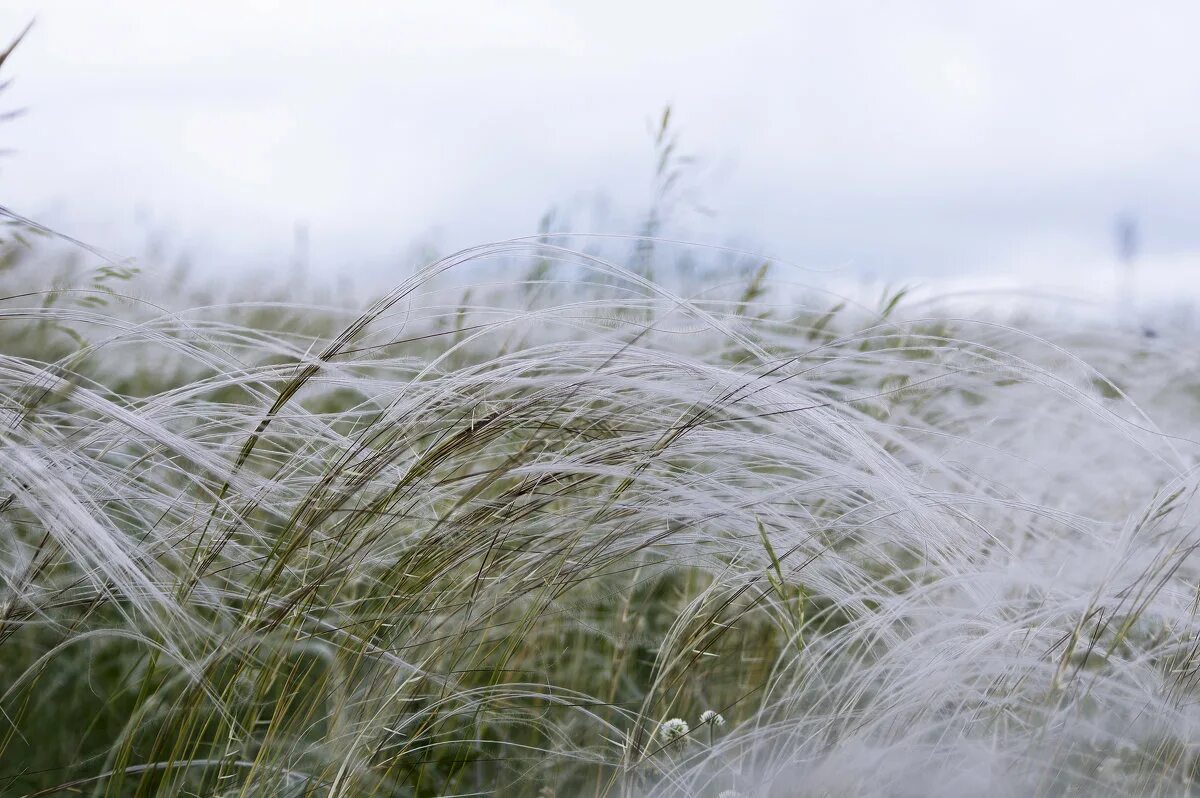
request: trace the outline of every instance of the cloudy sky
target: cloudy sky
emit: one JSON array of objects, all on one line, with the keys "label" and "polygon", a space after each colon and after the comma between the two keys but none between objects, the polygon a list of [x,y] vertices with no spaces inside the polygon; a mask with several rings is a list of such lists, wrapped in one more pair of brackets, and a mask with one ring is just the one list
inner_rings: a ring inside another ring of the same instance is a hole
[{"label": "cloudy sky", "polygon": [[902,277],[1021,270],[1076,279],[1090,269],[1111,269],[1113,218],[1123,211],[1138,215],[1147,263],[1200,273],[1200,5],[1182,2],[704,2],[473,0],[434,2],[208,2],[8,0],[0,8],[0,30],[15,34],[34,15],[38,23],[5,70],[17,80],[0,105],[28,107],[28,114],[0,129],[0,143],[17,151],[0,163],[0,202],[111,250],[137,255],[150,235],[164,236],[214,271],[287,259],[297,222],[307,224],[315,270],[385,269],[423,240],[442,250],[533,232],[548,205],[586,208],[604,196],[609,212],[576,216],[577,229],[625,233],[649,200],[652,150],[646,124],[667,102],[673,105],[683,148],[700,158],[690,183],[715,216],[679,214],[677,233],[712,244],[736,240],[794,262],[855,273]]}]

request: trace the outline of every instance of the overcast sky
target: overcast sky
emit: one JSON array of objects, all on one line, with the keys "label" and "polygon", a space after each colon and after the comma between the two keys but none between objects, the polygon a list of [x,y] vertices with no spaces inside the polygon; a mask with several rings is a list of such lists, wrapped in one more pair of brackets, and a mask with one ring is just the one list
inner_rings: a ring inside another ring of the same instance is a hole
[{"label": "overcast sky", "polygon": [[17,80],[0,105],[28,107],[27,115],[0,128],[0,143],[18,150],[0,164],[0,202],[114,251],[139,254],[150,229],[162,231],[211,269],[287,259],[298,220],[310,227],[313,269],[355,271],[397,261],[415,240],[444,249],[534,232],[545,208],[607,196],[612,214],[575,222],[594,231],[625,232],[649,199],[652,153],[646,122],[672,103],[685,150],[701,158],[692,183],[716,216],[681,215],[680,233],[715,244],[735,238],[798,263],[889,276],[1061,268],[1064,275],[1111,262],[1113,217],[1126,209],[1139,215],[1148,260],[1188,265],[1200,250],[1200,5],[1186,2],[631,2],[447,1],[441,2],[210,2],[6,0],[0,7],[0,32],[14,33],[34,15],[38,24],[4,70]]}]

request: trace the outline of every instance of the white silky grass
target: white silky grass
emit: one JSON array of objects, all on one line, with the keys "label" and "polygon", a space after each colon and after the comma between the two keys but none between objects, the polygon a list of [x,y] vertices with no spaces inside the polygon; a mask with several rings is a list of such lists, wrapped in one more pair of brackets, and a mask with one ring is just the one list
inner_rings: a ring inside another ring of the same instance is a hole
[{"label": "white silky grass", "polygon": [[[598,257],[527,240],[460,252],[413,277],[361,314],[299,301],[214,303],[169,311],[143,298],[45,290],[8,272],[0,329],[0,795],[76,792],[110,796],[532,794],[603,796],[788,795],[1179,795],[1194,789],[1198,763],[1197,478],[1200,355],[1186,336],[1145,337],[1045,314],[1009,324],[885,300],[878,309],[789,300],[795,286],[754,277],[673,290]],[[686,718],[699,718],[707,743],[684,745]]]}]

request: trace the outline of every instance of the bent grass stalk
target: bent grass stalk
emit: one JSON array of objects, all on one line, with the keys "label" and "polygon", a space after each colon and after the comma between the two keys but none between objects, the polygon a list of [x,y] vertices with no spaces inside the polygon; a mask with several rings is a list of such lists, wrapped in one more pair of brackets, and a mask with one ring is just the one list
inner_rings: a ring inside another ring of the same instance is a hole
[{"label": "bent grass stalk", "polygon": [[[1184,345],[1035,320],[1016,325],[925,311],[897,291],[872,310],[843,299],[810,305],[783,299],[789,286],[755,260],[736,285],[692,287],[652,283],[649,267],[527,239],[464,251],[428,267],[359,314],[294,301],[211,304],[173,311],[117,291],[144,278],[111,269],[77,292],[16,284],[0,303],[0,654],[0,792],[6,795],[191,796],[527,794],[641,796],[889,794],[892,785],[923,794],[1059,794],[1067,789],[1169,796],[1194,789],[1197,678],[1196,444],[1187,433],[1200,398],[1194,353]],[[529,281],[492,281],[486,269],[531,260]],[[664,740],[671,718],[698,726]],[[707,745],[686,745],[705,726]]]}]

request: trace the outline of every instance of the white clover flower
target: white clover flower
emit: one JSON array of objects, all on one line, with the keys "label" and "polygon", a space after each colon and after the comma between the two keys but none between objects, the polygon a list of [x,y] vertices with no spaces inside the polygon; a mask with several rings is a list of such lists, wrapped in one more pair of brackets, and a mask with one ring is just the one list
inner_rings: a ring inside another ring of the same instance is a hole
[{"label": "white clover flower", "polygon": [[725,720],[722,715],[711,709],[703,712],[700,716],[699,720],[701,725],[710,724],[715,727],[719,728],[725,726]]},{"label": "white clover flower", "polygon": [[665,742],[670,743],[685,737],[690,731],[689,725],[682,718],[673,718],[662,723],[659,729],[659,735]]}]

